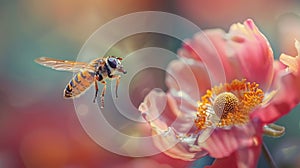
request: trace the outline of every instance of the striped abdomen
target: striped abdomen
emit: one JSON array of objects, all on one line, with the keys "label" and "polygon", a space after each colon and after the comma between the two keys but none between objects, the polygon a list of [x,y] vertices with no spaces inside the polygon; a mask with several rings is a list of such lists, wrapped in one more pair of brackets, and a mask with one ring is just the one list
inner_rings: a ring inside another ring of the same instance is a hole
[{"label": "striped abdomen", "polygon": [[94,80],[94,73],[86,70],[85,70],[77,73],[70,81],[67,85],[64,91],[64,97],[67,98],[72,98],[78,96],[82,93],[88,88],[89,88],[92,83]]}]

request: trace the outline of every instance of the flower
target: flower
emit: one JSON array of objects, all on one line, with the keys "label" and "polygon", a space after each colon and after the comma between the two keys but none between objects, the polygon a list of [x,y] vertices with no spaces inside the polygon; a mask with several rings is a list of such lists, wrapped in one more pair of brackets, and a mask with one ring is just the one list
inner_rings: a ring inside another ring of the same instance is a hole
[{"label": "flower", "polygon": [[193,39],[186,40],[182,48],[178,51],[179,59],[171,62],[168,67],[167,72],[166,83],[169,89],[167,93],[153,89],[145,98],[139,107],[142,115],[151,127],[152,131],[154,144],[166,154],[174,158],[190,161],[200,158],[206,155],[217,158],[211,167],[225,167],[227,163],[231,167],[256,167],[260,153],[262,142],[262,137],[264,133],[271,136],[281,136],[284,132],[284,127],[271,124],[290,111],[300,102],[300,61],[299,57],[300,49],[299,41],[295,43],[299,55],[294,57],[282,54],[279,61],[274,59],[272,50],[267,40],[254,24],[252,20],[248,19],[242,24],[233,24],[228,33],[218,29],[206,30],[195,35]]}]

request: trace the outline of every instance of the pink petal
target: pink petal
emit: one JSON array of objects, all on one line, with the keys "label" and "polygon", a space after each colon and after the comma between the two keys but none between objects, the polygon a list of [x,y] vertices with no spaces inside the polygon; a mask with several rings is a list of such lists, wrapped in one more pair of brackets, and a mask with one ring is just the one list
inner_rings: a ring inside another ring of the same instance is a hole
[{"label": "pink petal", "polygon": [[190,96],[193,100],[199,100],[202,95],[211,87],[210,82],[207,71],[206,70],[203,64],[192,60],[173,60],[169,65],[167,71],[168,73],[166,77],[166,83],[169,89],[175,89],[176,91],[180,91],[185,93]]},{"label": "pink petal", "polygon": [[[214,29],[212,30],[208,30],[204,32],[200,32],[196,34],[192,40],[186,40],[184,46],[183,44],[183,48],[178,51],[178,53],[181,57],[185,57],[196,58],[195,60],[199,62],[199,60],[202,62],[209,73],[209,77],[211,80],[213,85],[220,83],[222,83],[226,81],[227,77],[226,75],[230,75],[230,73],[226,73],[225,71],[230,69],[223,64],[220,54],[222,54],[225,52],[220,49],[223,45],[223,39],[225,32],[222,30],[218,29]],[[222,44],[221,45],[219,44],[220,40],[212,40],[215,39],[221,39]]]},{"label": "pink petal", "polygon": [[273,75],[273,52],[269,44],[269,43],[265,37],[258,29],[255,25],[252,20],[248,19],[242,24],[236,24],[232,25],[228,34],[229,41],[228,42],[229,47],[234,49],[235,56],[239,61],[241,69],[243,75],[248,81],[253,82],[259,83],[262,89],[267,90],[271,83]]},{"label": "pink petal", "polygon": [[190,58],[196,61],[200,62],[202,61],[198,54],[193,48],[191,45],[191,40],[185,40],[185,42],[183,44],[182,48],[178,50],[178,55],[184,58]]},{"label": "pink petal", "polygon": [[178,138],[177,138],[175,133],[172,129],[168,129],[170,130],[164,132],[163,134],[159,132],[154,131],[153,134],[153,141],[156,147],[166,154],[167,155],[173,158],[179,159],[187,161],[193,161],[197,159],[198,158],[205,156],[207,153],[206,151],[192,152],[188,149],[191,148],[185,143],[179,142]]},{"label": "pink petal", "polygon": [[282,72],[285,70],[286,66],[284,64],[277,60],[275,60],[273,64],[274,73],[270,88],[268,89],[271,91],[278,89],[278,79],[282,76]]},{"label": "pink petal", "polygon": [[181,98],[181,102],[178,102],[178,98],[177,100],[172,96],[168,93],[167,95],[168,99],[168,105],[174,117],[174,121],[168,126],[170,126],[176,130],[176,132],[183,134],[185,134],[190,133],[195,131],[194,125],[195,113],[195,109],[197,108],[185,100]]},{"label": "pink petal", "polygon": [[143,102],[140,104],[139,109],[146,121],[148,121],[151,126],[159,129],[164,130],[168,129],[168,125],[167,124],[162,118],[162,114],[166,111],[167,103],[167,98],[165,93],[160,91],[152,90],[145,98]]},{"label": "pink petal", "polygon": [[209,137],[208,139],[203,142],[198,142],[198,145],[209,153],[209,155],[215,158],[221,158],[226,157],[230,155],[235,151],[253,146],[257,146],[261,143],[262,139],[262,125],[260,121],[256,120],[251,122],[246,125],[239,125],[233,126],[229,129],[221,128],[216,128],[213,132]]},{"label": "pink petal", "polygon": [[[162,130],[167,130],[169,126],[176,130],[177,133],[186,134],[191,132],[193,128],[194,124],[195,114],[196,107],[191,104],[185,100],[182,100],[179,105],[176,99],[173,98],[170,94],[166,94],[163,92],[152,90],[145,98],[142,104],[140,105],[139,109],[142,113],[147,121],[154,126]],[[179,110],[182,108],[183,110]]]},{"label": "pink petal", "polygon": [[217,29],[213,29],[198,33],[192,40],[186,40],[183,48],[178,51],[178,53],[181,57],[190,58],[203,63],[209,71],[209,76],[213,83],[211,84],[217,84],[231,81],[234,79],[246,78],[249,82],[258,82],[264,90],[268,89],[272,81],[273,73],[273,53],[268,42],[251,20],[250,19],[241,24],[236,24],[232,25],[228,34],[226,34],[223,30]]},{"label": "pink petal", "polygon": [[278,89],[278,93],[276,95],[266,107],[258,109],[251,114],[251,117],[257,117],[261,119],[266,124],[274,122],[284,115],[291,111],[295,106],[299,104],[300,100],[300,56],[299,58],[300,50],[300,46],[297,47],[298,42],[296,44],[296,48],[299,48],[298,51],[299,52],[297,57],[288,56],[283,54],[279,59],[288,66],[290,71],[289,72],[283,71],[279,71],[277,77],[274,82]]},{"label": "pink petal", "polygon": [[[199,152],[190,152],[187,144],[180,142],[176,134],[171,126],[177,127],[178,130],[188,131],[193,124],[193,122],[188,121],[189,126],[184,125],[189,118],[192,118],[185,115],[179,113],[181,113],[178,109],[176,104],[171,96],[167,96],[164,92],[160,92],[153,90],[145,97],[144,102],[140,105],[139,109],[144,117],[149,123],[152,129],[152,135],[153,141],[156,147],[169,156],[180,159],[185,160],[190,160],[188,161],[194,160],[199,157],[204,155],[207,154],[205,151]],[[156,116],[159,114],[163,114],[164,115]],[[183,125],[179,124],[182,123]]]},{"label": "pink petal", "polygon": [[257,167],[258,162],[260,154],[261,148],[261,144],[258,145],[238,150],[229,156],[227,157],[216,159],[212,165],[211,166],[207,166],[204,168],[222,168],[226,167],[235,168],[245,168],[245,167],[249,168],[253,168]]}]

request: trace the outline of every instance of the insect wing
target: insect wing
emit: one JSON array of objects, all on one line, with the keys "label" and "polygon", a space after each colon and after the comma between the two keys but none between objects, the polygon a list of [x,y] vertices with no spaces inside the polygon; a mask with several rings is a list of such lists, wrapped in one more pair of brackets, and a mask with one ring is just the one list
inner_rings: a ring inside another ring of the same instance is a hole
[{"label": "insect wing", "polygon": [[77,62],[65,60],[61,60],[45,57],[42,57],[38,58],[34,61],[44,66],[49,67],[56,70],[64,71],[68,71],[77,72],[81,70],[82,69],[86,68],[88,64],[84,62]]}]

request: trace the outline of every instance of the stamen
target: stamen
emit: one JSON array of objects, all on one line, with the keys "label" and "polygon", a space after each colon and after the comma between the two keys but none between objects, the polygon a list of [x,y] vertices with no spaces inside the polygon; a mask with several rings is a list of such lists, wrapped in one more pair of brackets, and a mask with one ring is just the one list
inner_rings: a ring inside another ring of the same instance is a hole
[{"label": "stamen", "polygon": [[264,93],[260,88],[259,90],[259,85],[254,82],[250,83],[245,80],[246,79],[240,80],[235,79],[230,83],[221,84],[207,91],[205,95],[201,97],[201,101],[198,102],[197,115],[195,122],[196,127],[200,130],[213,125],[219,127],[231,126],[238,124],[246,124],[249,120],[249,115],[257,106],[261,104],[264,97]]}]

